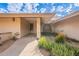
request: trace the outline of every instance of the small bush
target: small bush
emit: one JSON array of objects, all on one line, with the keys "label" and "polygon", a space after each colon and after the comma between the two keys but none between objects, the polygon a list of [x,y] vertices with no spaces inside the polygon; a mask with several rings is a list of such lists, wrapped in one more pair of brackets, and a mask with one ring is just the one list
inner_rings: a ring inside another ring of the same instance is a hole
[{"label": "small bush", "polygon": [[79,48],[73,48],[74,52],[74,56],[79,56]]},{"label": "small bush", "polygon": [[50,51],[52,50],[52,42],[48,40],[47,39],[47,44],[45,46],[46,49]]},{"label": "small bush", "polygon": [[64,35],[59,34],[55,37],[55,41],[58,43],[64,43]]},{"label": "small bush", "polygon": [[41,37],[38,44],[40,46],[38,47],[44,48],[50,51],[52,48],[52,42],[48,40],[44,37]]},{"label": "small bush", "polygon": [[48,43],[47,42],[45,37],[41,37],[39,40],[39,44],[38,42],[39,47],[44,47],[44,44]]},{"label": "small bush", "polygon": [[51,55],[60,56],[79,56],[79,48],[76,48],[66,44],[65,43],[63,44],[53,42],[52,44],[54,44],[52,46]]},{"label": "small bush", "polygon": [[79,48],[73,47],[67,44],[66,43],[66,47],[70,50],[73,50],[74,52],[74,56],[79,56]]},{"label": "small bush", "polygon": [[[39,47],[43,48],[49,51],[51,55],[60,56],[79,56],[79,48],[76,48],[69,45],[65,43],[64,44],[58,43],[57,43],[54,41],[47,40],[46,37],[41,37],[39,40],[39,44],[38,42]],[[56,41],[59,42],[63,42],[61,41]]]},{"label": "small bush", "polygon": [[58,43],[52,43],[55,45],[52,46],[51,55],[60,56],[73,56],[74,54],[74,50],[70,49],[68,49],[64,43],[63,45]]}]

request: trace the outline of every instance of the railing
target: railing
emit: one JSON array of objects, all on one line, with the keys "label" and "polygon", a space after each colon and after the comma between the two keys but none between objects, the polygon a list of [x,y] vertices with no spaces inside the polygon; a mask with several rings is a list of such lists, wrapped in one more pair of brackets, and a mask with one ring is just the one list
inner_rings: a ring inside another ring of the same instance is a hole
[{"label": "railing", "polygon": [[4,33],[0,33],[0,44],[1,44],[5,41],[10,40],[8,39],[12,39],[12,32],[6,32]]}]

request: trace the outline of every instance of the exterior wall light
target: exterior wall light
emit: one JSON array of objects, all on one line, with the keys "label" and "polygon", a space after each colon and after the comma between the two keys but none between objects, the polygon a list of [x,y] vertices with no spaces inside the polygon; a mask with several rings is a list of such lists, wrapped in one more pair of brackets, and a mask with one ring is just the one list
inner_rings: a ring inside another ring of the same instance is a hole
[{"label": "exterior wall light", "polygon": [[13,18],[13,22],[15,22],[15,18]]}]

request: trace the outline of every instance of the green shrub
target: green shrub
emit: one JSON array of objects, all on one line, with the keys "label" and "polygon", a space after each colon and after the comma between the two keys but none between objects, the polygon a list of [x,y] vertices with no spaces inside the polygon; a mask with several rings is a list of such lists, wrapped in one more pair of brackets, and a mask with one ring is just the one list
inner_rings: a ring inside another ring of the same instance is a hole
[{"label": "green shrub", "polygon": [[45,37],[41,37],[39,40],[39,44],[38,42],[39,47],[44,47],[44,44],[48,43],[47,42]]},{"label": "green shrub", "polygon": [[[79,56],[79,48],[76,48],[69,45],[65,43],[63,44],[59,43],[60,42],[61,42],[63,41],[58,41],[54,42],[56,41],[51,41],[46,39],[46,37],[41,37],[39,40],[39,44],[38,42],[39,47],[43,48],[49,51],[51,55],[60,56]],[[57,42],[58,42],[58,43],[55,43]]]},{"label": "green shrub", "polygon": [[50,51],[52,48],[52,42],[51,41],[46,39],[45,37],[41,37],[39,40],[39,44],[38,42],[39,47],[40,47],[44,48]]},{"label": "green shrub", "polygon": [[69,45],[66,44],[66,46],[69,50],[73,50],[74,52],[74,56],[79,56],[79,48],[73,47]]},{"label": "green shrub", "polygon": [[52,42],[48,40],[47,39],[47,44],[45,46],[46,49],[50,51],[52,50]]},{"label": "green shrub", "polygon": [[64,43],[64,35],[62,35],[58,34],[55,38],[55,41],[58,43]]},{"label": "green shrub", "polygon": [[74,54],[75,56],[79,56],[79,48],[73,48],[74,50]]},{"label": "green shrub", "polygon": [[52,43],[55,45],[52,46],[51,55],[60,56],[73,56],[74,54],[74,50],[70,49],[68,49],[64,43],[63,45],[58,43]]}]

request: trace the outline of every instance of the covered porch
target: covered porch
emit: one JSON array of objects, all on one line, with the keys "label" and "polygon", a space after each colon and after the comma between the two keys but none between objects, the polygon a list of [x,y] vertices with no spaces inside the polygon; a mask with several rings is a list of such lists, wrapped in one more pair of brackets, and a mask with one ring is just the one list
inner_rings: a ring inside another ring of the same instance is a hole
[{"label": "covered porch", "polygon": [[[55,14],[48,14],[44,13],[46,14],[0,14],[0,33],[11,32],[12,32],[12,35],[16,34],[15,33],[19,34],[18,37],[19,38],[23,37],[24,36],[32,34],[36,36],[38,40],[40,37],[42,32],[44,32],[44,29],[46,32],[47,30],[45,30],[44,25],[45,25],[47,21],[51,19],[54,15]],[[49,29],[47,29],[50,31],[53,31]],[[49,27],[48,25],[47,27]]]}]

